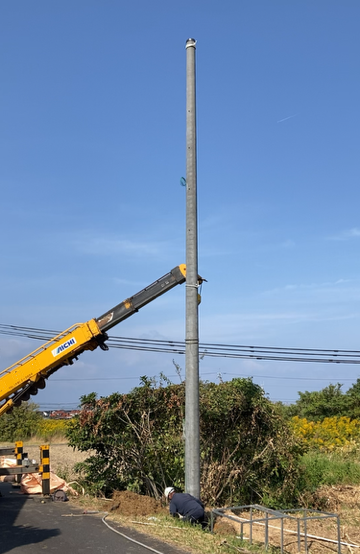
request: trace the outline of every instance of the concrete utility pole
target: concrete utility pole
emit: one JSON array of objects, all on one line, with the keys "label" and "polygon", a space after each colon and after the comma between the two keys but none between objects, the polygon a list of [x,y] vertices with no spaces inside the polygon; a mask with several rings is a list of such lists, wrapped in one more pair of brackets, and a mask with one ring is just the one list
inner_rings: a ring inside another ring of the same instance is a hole
[{"label": "concrete utility pole", "polygon": [[185,408],[185,491],[200,499],[200,447],[199,418],[199,344],[198,321],[198,250],[197,221],[197,169],[196,146],[196,94],[195,63],[196,41],[189,38],[186,43],[186,264],[187,268],[186,283],[186,357],[185,361],[186,369]]}]

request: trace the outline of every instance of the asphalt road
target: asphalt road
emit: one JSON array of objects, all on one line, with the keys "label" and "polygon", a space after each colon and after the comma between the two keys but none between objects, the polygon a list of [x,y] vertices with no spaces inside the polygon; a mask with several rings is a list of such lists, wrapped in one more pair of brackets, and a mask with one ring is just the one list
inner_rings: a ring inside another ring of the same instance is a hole
[{"label": "asphalt road", "polygon": [[[145,554],[151,552],[155,552],[163,554],[185,554],[184,552],[152,538],[127,528],[123,528],[111,521],[108,522],[118,533],[108,528],[102,520],[105,514],[85,514],[69,502],[56,502],[37,496],[23,495],[9,483],[0,483],[0,554],[10,553],[15,554],[37,554],[43,551],[48,551],[54,554],[81,554],[85,553],[108,554],[112,553],[121,554]],[[122,536],[118,532],[129,537],[132,541]]]}]

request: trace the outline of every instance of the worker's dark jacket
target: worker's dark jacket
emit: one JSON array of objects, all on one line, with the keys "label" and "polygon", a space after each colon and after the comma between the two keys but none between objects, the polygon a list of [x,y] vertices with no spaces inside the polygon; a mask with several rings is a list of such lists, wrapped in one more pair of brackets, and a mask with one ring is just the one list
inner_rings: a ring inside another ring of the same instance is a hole
[{"label": "worker's dark jacket", "polygon": [[195,522],[199,522],[203,521],[204,517],[204,507],[200,500],[196,498],[189,494],[183,493],[175,493],[172,498],[170,502],[170,514],[174,516],[177,513],[183,516],[187,520]]}]

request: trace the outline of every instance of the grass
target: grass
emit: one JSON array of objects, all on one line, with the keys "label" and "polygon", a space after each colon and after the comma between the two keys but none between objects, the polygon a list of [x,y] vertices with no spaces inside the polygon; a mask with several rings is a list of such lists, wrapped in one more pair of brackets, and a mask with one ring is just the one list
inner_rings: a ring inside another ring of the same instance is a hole
[{"label": "grass", "polygon": [[[74,470],[73,466],[68,464],[65,464],[61,465],[57,465],[56,470],[56,472],[57,476],[64,480],[68,483],[79,480],[79,477]],[[76,489],[77,491],[77,487],[73,487]]]},{"label": "grass", "polygon": [[[153,517],[127,517],[114,513],[110,513],[106,519],[107,523],[115,522],[125,527],[134,529],[138,532],[144,534],[144,542],[146,545],[146,536],[150,536],[180,549],[184,549],[193,554],[225,554],[233,552],[251,553],[258,554],[265,552],[263,548],[250,545],[246,541],[242,541],[238,538],[232,535],[219,535],[202,530],[200,526],[193,526],[189,524],[173,518],[169,516],[157,515]],[[97,510],[105,514],[111,505],[104,500],[87,497],[81,497],[75,501],[78,506],[86,509]],[[266,553],[271,552],[270,546]],[[126,535],[126,529],[121,531]]]},{"label": "grass", "polygon": [[60,431],[56,431],[44,433],[38,433],[30,438],[23,441],[29,444],[34,444],[38,445],[47,444],[67,444],[68,441],[64,434]]},{"label": "grass", "polygon": [[303,478],[303,485],[309,492],[313,492],[319,487],[323,485],[356,485],[360,484],[360,464],[355,460],[351,454],[336,452],[330,454],[317,451],[312,451],[303,456],[302,460],[304,469]]}]

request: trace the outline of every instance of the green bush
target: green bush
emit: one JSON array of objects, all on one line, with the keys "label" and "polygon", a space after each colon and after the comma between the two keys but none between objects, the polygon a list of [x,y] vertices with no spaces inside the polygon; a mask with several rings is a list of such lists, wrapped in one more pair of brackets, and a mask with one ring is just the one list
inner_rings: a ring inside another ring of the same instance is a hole
[{"label": "green bush", "polygon": [[314,422],[321,421],[326,418],[341,417],[347,417],[351,419],[360,419],[360,379],[358,379],[346,393],[342,392],[342,384],[338,383],[335,385],[331,384],[320,391],[304,392],[299,392],[299,400],[294,404],[288,406],[282,405],[283,412],[289,418],[296,416],[307,419]]},{"label": "green bush", "polygon": [[[294,487],[298,479],[298,458],[304,451],[277,408],[265,397],[263,390],[250,379],[235,379],[229,382],[200,384],[200,427],[201,487],[203,500],[212,504],[239,503],[260,503],[265,496],[272,506],[290,505],[293,497]],[[82,451],[95,450],[95,455],[89,457],[81,466],[94,488],[106,494],[116,489],[129,489],[159,497],[167,484],[184,489],[184,418],[185,384],[161,386],[144,377],[141,386],[124,395],[118,393],[97,400],[95,392],[81,399],[81,414],[70,422],[67,435],[70,445]]]},{"label": "green bush", "polygon": [[18,407],[14,407],[11,412],[6,413],[0,417],[0,441],[5,442],[11,442],[28,439],[37,433],[38,424],[42,419],[42,415],[37,411],[39,407],[35,404],[30,402],[24,402]]}]

